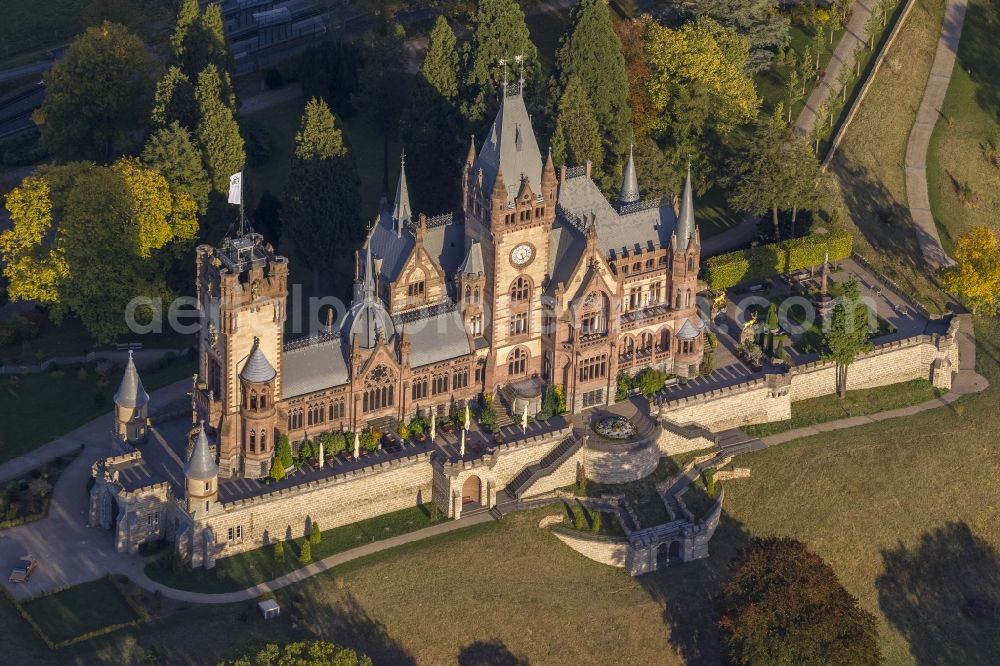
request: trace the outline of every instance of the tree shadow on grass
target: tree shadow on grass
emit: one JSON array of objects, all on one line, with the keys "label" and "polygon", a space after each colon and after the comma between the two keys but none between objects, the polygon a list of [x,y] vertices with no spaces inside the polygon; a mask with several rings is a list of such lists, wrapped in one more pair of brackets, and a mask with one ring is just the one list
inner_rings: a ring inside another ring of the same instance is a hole
[{"label": "tree shadow on grass", "polygon": [[528,666],[529,662],[526,658],[514,654],[500,641],[496,639],[486,641],[477,641],[464,646],[458,654],[458,666]]},{"label": "tree shadow on grass", "polygon": [[1000,558],[992,546],[974,534],[966,523],[948,522],[943,526],[922,535],[919,542],[910,548],[902,544],[882,552],[886,571],[875,582],[882,611],[890,622],[909,642],[911,653],[918,664],[978,664],[995,663],[1000,650]]},{"label": "tree shadow on grass", "polygon": [[325,595],[311,595],[305,587],[301,596],[296,594],[291,597],[292,607],[291,611],[296,617],[305,622],[318,638],[331,641],[339,645],[354,649],[369,656],[375,664],[390,664],[402,666],[416,665],[416,661],[404,647],[390,635],[386,627],[370,615],[364,607],[349,593],[344,594],[331,603],[320,601]]},{"label": "tree shadow on grass", "polygon": [[958,59],[959,65],[969,73],[971,79],[976,85],[976,100],[979,106],[990,113],[1000,123],[1000,69],[996,65],[997,45],[996,38],[997,22],[989,19],[985,5],[969,3],[960,43]]},{"label": "tree shadow on grass", "polygon": [[663,623],[669,628],[669,641],[687,664],[719,664],[725,662],[725,647],[718,627],[719,613],[717,598],[722,586],[730,577],[729,562],[749,542],[750,536],[743,524],[724,513],[709,546],[710,556],[705,559],[672,565],[662,570],[636,578],[651,596],[663,606]]}]

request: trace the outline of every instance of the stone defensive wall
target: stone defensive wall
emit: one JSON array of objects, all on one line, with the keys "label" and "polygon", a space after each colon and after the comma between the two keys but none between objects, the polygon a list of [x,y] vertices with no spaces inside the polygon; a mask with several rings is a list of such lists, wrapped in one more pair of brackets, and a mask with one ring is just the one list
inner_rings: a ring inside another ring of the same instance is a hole
[{"label": "stone defensive wall", "polygon": [[[836,362],[821,360],[791,367],[784,373],[768,374],[764,377],[696,395],[667,401],[660,405],[660,417],[665,420],[660,450],[673,453],[702,448],[704,443],[699,431],[718,431],[741,426],[790,419],[792,402],[836,393]],[[957,337],[959,320],[952,318],[946,334],[922,334],[876,346],[869,352],[859,355],[848,369],[848,390],[871,388],[917,379],[926,379],[942,390],[950,389],[952,376],[959,368]]]},{"label": "stone defensive wall", "polygon": [[656,470],[661,456],[659,445],[659,431],[650,436],[634,442],[610,442],[591,437],[583,448],[582,459],[588,479],[601,483],[624,483],[638,480],[650,475]]},{"label": "stone defensive wall", "polygon": [[624,568],[629,556],[629,540],[625,537],[613,537],[576,530],[557,524],[548,527],[555,537],[575,551],[587,558],[606,565]]}]

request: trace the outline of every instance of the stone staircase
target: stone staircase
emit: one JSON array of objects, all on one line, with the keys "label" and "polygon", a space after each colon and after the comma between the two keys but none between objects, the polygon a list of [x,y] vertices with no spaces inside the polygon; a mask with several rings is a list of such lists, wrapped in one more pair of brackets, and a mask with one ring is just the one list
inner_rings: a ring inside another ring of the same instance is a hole
[{"label": "stone staircase", "polygon": [[576,452],[587,440],[586,436],[572,435],[560,443],[550,451],[537,463],[529,466],[524,469],[508,483],[502,492],[506,493],[513,501],[519,501],[527,490],[539,479],[552,473],[568,458]]},{"label": "stone staircase", "polygon": [[514,403],[514,398],[513,391],[507,385],[500,389],[496,398],[493,403],[497,417],[497,428],[506,428],[520,422],[520,415],[513,414],[511,410]]}]

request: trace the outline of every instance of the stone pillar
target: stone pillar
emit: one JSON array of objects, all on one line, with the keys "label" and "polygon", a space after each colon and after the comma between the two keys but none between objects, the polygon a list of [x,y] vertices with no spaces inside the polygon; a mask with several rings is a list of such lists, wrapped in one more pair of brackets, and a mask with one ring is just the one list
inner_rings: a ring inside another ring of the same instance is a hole
[{"label": "stone pillar", "polygon": [[452,490],[452,516],[455,521],[461,518],[462,508],[462,497],[461,492],[457,490]]},{"label": "stone pillar", "polygon": [[486,497],[485,506],[492,508],[496,506],[496,491],[495,484],[493,480],[487,480],[486,485]]}]

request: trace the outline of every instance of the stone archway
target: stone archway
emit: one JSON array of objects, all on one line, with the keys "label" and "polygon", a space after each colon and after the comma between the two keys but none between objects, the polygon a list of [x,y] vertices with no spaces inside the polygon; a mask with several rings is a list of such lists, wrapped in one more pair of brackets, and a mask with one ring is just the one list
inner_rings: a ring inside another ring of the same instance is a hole
[{"label": "stone archway", "polygon": [[479,504],[481,500],[482,483],[480,478],[476,475],[470,475],[462,485],[462,505],[474,504]]},{"label": "stone archway", "polygon": [[665,542],[658,545],[656,552],[656,569],[658,570],[667,567],[670,562],[669,545]]}]

